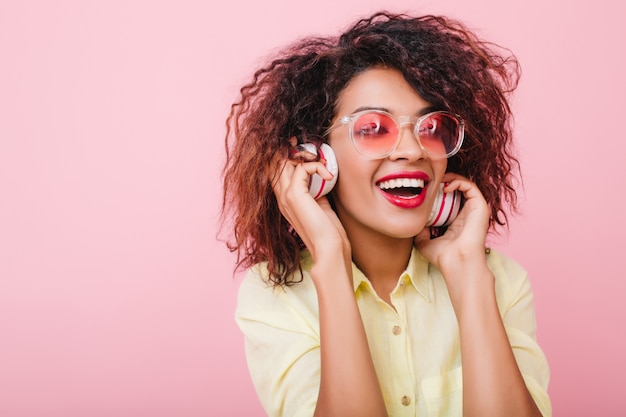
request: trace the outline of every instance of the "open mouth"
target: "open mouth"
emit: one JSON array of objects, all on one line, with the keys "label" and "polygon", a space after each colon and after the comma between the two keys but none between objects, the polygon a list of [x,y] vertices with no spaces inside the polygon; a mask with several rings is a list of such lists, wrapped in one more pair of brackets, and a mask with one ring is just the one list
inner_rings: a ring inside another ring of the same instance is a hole
[{"label": "open mouth", "polygon": [[415,178],[398,178],[382,181],[376,185],[387,194],[390,194],[396,197],[409,199],[420,195],[424,189],[425,184],[424,180]]}]

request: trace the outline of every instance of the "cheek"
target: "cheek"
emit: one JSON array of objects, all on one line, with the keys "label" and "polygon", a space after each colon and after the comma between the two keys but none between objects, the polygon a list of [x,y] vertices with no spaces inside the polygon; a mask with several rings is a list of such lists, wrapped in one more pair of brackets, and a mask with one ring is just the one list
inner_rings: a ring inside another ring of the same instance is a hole
[{"label": "cheek", "polygon": [[355,164],[353,158],[347,158],[341,155],[337,157],[338,167],[338,177],[337,188],[340,192],[340,194],[349,194],[350,190],[361,186],[360,183],[364,178],[364,173],[361,171],[359,166]]},{"label": "cheek", "polygon": [[447,169],[448,162],[447,158],[442,160],[436,160],[432,161],[432,164],[433,170],[437,178],[440,179],[445,174]]},{"label": "cheek", "polygon": [[337,161],[339,176],[338,181],[349,182],[353,182],[355,177],[358,177],[359,165],[359,156],[354,149],[348,138],[340,137],[334,140],[329,140],[329,145],[333,150]]},{"label": "cheek", "polygon": [[338,179],[336,187],[336,198],[345,199],[353,199],[359,196],[363,196],[371,193],[374,175],[376,171],[376,164],[369,160],[365,160],[359,155],[355,155],[351,153],[345,153],[337,151],[336,155],[338,166]]}]

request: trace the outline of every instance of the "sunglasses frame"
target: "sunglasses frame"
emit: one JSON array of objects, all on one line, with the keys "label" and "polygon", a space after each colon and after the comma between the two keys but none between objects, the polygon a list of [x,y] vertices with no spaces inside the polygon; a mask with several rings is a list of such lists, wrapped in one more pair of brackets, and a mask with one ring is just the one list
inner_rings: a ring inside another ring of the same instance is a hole
[{"label": "sunglasses frame", "polygon": [[[349,133],[351,141],[357,152],[371,159],[382,159],[393,153],[399,144],[401,135],[400,132],[403,126],[414,125],[413,134],[422,151],[427,154],[430,158],[437,159],[445,159],[449,158],[457,153],[461,147],[464,139],[465,124],[461,117],[448,111],[436,111],[430,112],[422,116],[395,116],[383,110],[370,109],[343,116],[334,124],[325,131],[324,136],[326,136],[336,129],[347,124],[349,127]],[[354,123],[359,117],[372,113],[383,115],[391,119],[396,125],[398,129],[398,135],[392,148],[384,154],[374,156],[367,154],[360,150],[356,143],[354,135]],[[422,144],[419,137],[419,127],[422,122],[428,118],[440,114],[447,116],[457,121],[459,131],[457,143],[454,149],[449,152],[445,155],[435,155],[428,151]]]}]

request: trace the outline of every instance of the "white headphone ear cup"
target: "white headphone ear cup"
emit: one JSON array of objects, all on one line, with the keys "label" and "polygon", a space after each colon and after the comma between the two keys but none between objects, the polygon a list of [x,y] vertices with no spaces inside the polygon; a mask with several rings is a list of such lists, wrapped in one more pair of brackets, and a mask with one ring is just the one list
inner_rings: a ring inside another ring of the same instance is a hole
[{"label": "white headphone ear cup", "polygon": [[460,193],[456,192],[448,193],[443,192],[444,183],[441,183],[428,220],[426,224],[427,227],[440,227],[449,225],[457,215],[460,208],[461,199],[460,197]]},{"label": "white headphone ear cup", "polygon": [[[330,180],[325,180],[317,174],[311,175],[309,179],[309,193],[316,199],[330,192],[336,183],[338,172],[338,165],[332,148],[327,144],[323,143],[320,147],[320,157],[326,161],[326,168],[333,174],[333,178]],[[309,152],[317,154],[317,149],[315,145],[311,143],[306,143],[299,145],[305,148]]]},{"label": "white headphone ear cup", "polygon": [[326,167],[333,175],[333,179],[327,182],[332,183],[332,187],[336,182],[337,177],[338,173],[338,164],[333,150],[328,144],[324,143],[320,146],[321,153],[320,156],[325,159],[326,163]]},{"label": "white headphone ear cup", "polygon": [[442,192],[441,190],[443,185],[442,183],[437,191],[437,192],[428,220],[426,224],[427,227],[431,227],[434,226],[434,221],[436,220],[439,209],[441,206]]}]

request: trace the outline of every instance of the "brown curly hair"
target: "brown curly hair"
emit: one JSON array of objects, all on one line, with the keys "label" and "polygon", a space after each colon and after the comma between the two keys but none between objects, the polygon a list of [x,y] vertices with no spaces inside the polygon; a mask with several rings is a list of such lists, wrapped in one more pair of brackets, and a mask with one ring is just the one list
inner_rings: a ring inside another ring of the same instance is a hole
[{"label": "brown curly hair", "polygon": [[517,87],[520,74],[519,62],[509,51],[480,39],[461,22],[444,17],[430,15],[418,17],[380,12],[359,21],[338,37],[314,37],[302,39],[287,47],[266,66],[256,71],[252,80],[240,89],[241,99],[233,104],[226,125],[226,162],[223,174],[222,226],[232,227],[233,236],[227,243],[230,250],[237,253],[237,268],[246,268],[260,262],[267,262],[270,282],[275,285],[288,285],[296,281],[293,273],[300,268],[300,254],[302,243],[280,212],[271,185],[273,174],[270,164],[277,152],[287,156],[290,148],[290,138],[297,137],[299,142],[319,143],[334,116],[338,96],[351,79],[368,68],[381,67],[398,69],[421,97],[435,106],[460,115],[466,123],[465,141],[460,151],[448,161],[448,170],[466,176],[477,184],[491,208],[490,227],[506,224],[507,218],[504,203],[508,203],[508,212],[516,211],[517,195],[515,189],[519,164],[512,151],[511,111],[506,96]]}]

